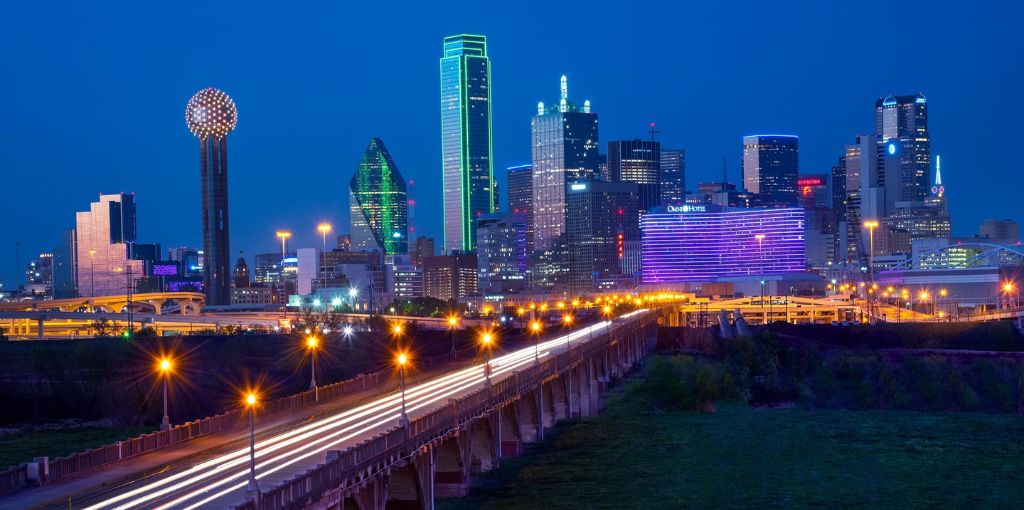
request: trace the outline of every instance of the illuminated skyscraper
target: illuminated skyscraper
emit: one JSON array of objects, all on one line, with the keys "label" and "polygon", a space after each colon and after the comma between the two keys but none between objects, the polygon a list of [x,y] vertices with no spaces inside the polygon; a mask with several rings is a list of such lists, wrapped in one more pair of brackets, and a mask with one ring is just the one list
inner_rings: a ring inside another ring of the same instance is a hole
[{"label": "illuminated skyscraper", "polygon": [[893,191],[896,196],[886,197],[886,203],[890,210],[896,201],[921,201],[928,197],[931,161],[930,156],[930,137],[928,129],[928,107],[926,98],[921,93],[904,96],[889,96],[877,99],[875,107],[875,132],[877,136],[878,154],[878,164],[885,181],[896,179],[894,184],[885,188]]},{"label": "illuminated skyscraper", "polygon": [[660,189],[661,205],[665,206],[681,204],[684,202],[686,190],[685,183],[685,149],[663,149],[660,153],[660,170],[661,178]]},{"label": "illuminated skyscraper", "polygon": [[485,36],[463,34],[444,38],[444,55],[440,61],[441,89],[442,167],[444,234],[444,251],[475,249],[475,218],[494,212],[495,196],[491,151],[491,114],[490,69]]},{"label": "illuminated skyscraper", "polygon": [[610,180],[614,182],[630,182],[638,184],[640,212],[645,212],[651,208],[659,206],[661,202],[660,186],[661,182],[661,143],[656,141],[634,140],[609,141],[607,156]]},{"label": "illuminated skyscraper", "polygon": [[798,171],[798,137],[789,135],[755,135],[743,137],[743,185],[746,191],[757,194],[759,202],[766,207],[786,207],[798,205],[796,183]]},{"label": "illuminated skyscraper", "polygon": [[508,193],[509,199],[508,212],[515,214],[523,214],[525,219],[527,238],[527,252],[532,252],[533,236],[533,205],[532,182],[532,165],[520,165],[507,168]]},{"label": "illuminated skyscraper", "polygon": [[186,120],[188,128],[200,141],[201,176],[202,186],[202,219],[205,262],[203,266],[204,289],[207,297],[206,303],[212,305],[230,305],[231,271],[231,256],[229,249],[228,181],[227,154],[227,135],[235,129],[237,121],[237,111],[233,100],[222,91],[210,87],[197,92],[189,101],[186,108]]},{"label": "illuminated skyscraper", "polygon": [[134,280],[143,275],[143,261],[129,259],[129,244],[136,242],[136,212],[133,194],[99,195],[99,200],[90,204],[89,210],[76,212],[76,229],[75,254],[78,295],[84,297],[128,294],[128,286],[134,286]]},{"label": "illuminated skyscraper", "polygon": [[398,254],[407,253],[408,221],[407,211],[408,203],[405,182],[381,139],[372,138],[350,183],[350,213],[352,244],[352,250],[359,251],[378,250],[386,254]]},{"label": "illuminated skyscraper", "polygon": [[598,115],[592,112],[589,99],[580,107],[568,101],[567,80],[563,74],[560,84],[560,100],[550,108],[539,102],[536,115],[532,121],[532,151],[533,173],[532,185],[533,203],[533,243],[534,255],[537,259],[532,285],[540,290],[568,284],[568,266],[566,229],[567,207],[566,194],[571,183],[592,180],[599,167],[598,140]]}]

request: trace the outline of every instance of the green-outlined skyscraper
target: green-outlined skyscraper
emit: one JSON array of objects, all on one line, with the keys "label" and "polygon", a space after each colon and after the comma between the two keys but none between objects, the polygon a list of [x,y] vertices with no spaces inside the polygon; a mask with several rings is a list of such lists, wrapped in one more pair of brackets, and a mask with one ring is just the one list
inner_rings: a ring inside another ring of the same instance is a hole
[{"label": "green-outlined skyscraper", "polygon": [[407,253],[408,221],[406,183],[381,139],[374,137],[370,142],[350,183],[350,213],[352,250],[357,251],[379,250],[387,254],[398,254]]},{"label": "green-outlined skyscraper", "polygon": [[444,38],[444,54],[440,61],[441,95],[442,171],[444,229],[444,250],[474,250],[476,245],[474,221],[480,216],[494,212],[494,192],[492,163],[490,69],[485,36],[461,34]]}]

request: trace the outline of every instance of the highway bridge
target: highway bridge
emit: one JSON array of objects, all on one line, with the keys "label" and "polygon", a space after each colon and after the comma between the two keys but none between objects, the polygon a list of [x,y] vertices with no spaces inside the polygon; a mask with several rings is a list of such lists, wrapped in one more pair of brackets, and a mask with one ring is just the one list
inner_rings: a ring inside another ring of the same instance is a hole
[{"label": "highway bridge", "polygon": [[[310,411],[260,419],[269,422],[257,430],[255,446],[255,472],[261,491],[247,497],[249,454],[244,432],[206,436],[181,445],[112,464],[52,483],[28,489],[0,501],[0,509],[46,508],[107,509],[223,508],[266,509],[301,508],[433,508],[434,497],[464,495],[468,490],[470,474],[495,468],[503,457],[519,455],[523,442],[537,441],[558,419],[591,415],[598,411],[601,391],[643,359],[653,346],[658,313],[640,309],[491,359],[488,366],[475,362],[408,386],[404,393],[384,384],[375,396],[323,404]],[[403,398],[410,421],[401,421]]]}]

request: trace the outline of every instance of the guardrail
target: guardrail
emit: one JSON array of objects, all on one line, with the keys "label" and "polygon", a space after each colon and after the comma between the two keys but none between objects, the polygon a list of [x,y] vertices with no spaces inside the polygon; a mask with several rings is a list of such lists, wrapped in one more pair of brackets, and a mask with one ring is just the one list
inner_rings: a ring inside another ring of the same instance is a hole
[{"label": "guardrail", "polygon": [[[258,502],[250,500],[233,508],[236,510],[283,510],[316,501],[324,492],[337,489],[360,473],[367,473],[376,467],[387,467],[440,437],[450,434],[469,421],[485,414],[500,405],[515,400],[523,392],[531,389],[543,381],[580,363],[610,343],[613,337],[611,333],[627,326],[636,326],[633,320],[606,330],[603,342],[585,342],[571,350],[518,371],[514,375],[493,383],[490,388],[484,388],[458,399],[451,399],[448,406],[442,407],[408,422],[408,431],[399,427],[341,451],[328,452],[327,461],[261,494]],[[639,318],[642,325],[651,320],[651,315]]]},{"label": "guardrail", "polygon": [[[0,494],[26,486],[31,482],[48,483],[119,462],[210,434],[240,429],[245,423],[242,410],[236,409],[209,417],[177,425],[168,430],[148,433],[126,440],[35,464],[36,476],[28,476],[29,464],[20,464],[0,473]],[[351,394],[391,382],[394,370],[387,368],[367,374],[360,374],[352,378],[269,401],[262,405],[264,412],[270,414],[293,410],[317,403],[317,391],[321,401]],[[455,357],[450,353],[425,359],[420,365],[425,371],[465,357],[474,351],[471,347],[457,352]]]}]

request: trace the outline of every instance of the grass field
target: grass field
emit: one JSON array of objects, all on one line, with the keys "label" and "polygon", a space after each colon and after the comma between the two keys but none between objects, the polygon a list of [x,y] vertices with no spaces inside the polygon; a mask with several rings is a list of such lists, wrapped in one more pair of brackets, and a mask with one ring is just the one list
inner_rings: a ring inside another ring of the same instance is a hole
[{"label": "grass field", "polygon": [[861,411],[757,410],[742,404],[720,404],[716,413],[656,412],[640,398],[612,397],[604,415],[581,422],[559,425],[543,444],[535,446],[524,458],[504,460],[500,469],[476,478],[469,497],[439,501],[439,509],[576,508],[1024,508],[1024,418],[1012,415],[953,414]]},{"label": "grass field", "polygon": [[144,433],[152,431],[152,428],[138,427],[81,427],[61,430],[43,430],[0,436],[0,469],[30,461],[33,457],[46,456],[53,458],[108,444]]}]

